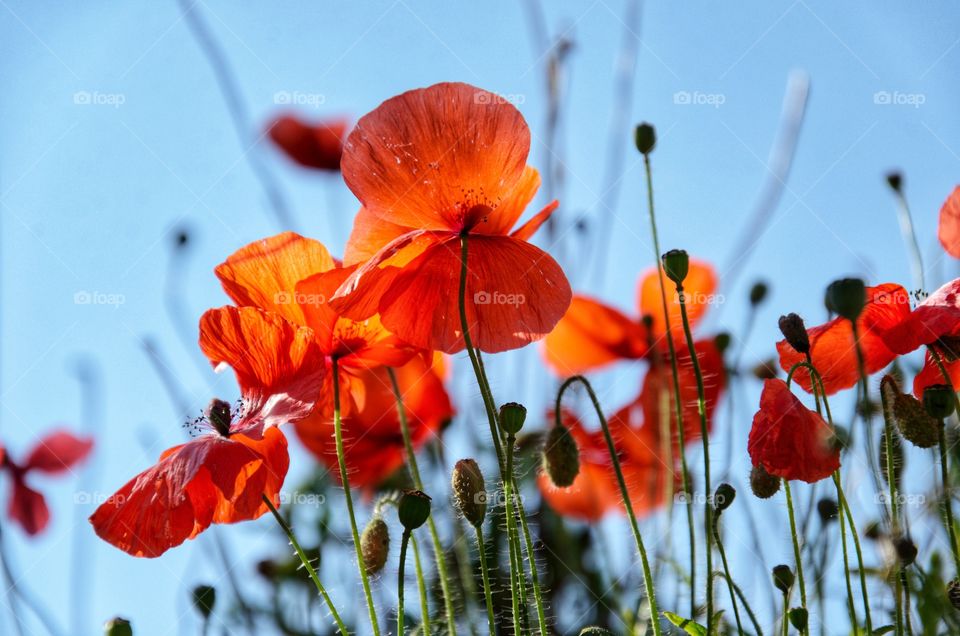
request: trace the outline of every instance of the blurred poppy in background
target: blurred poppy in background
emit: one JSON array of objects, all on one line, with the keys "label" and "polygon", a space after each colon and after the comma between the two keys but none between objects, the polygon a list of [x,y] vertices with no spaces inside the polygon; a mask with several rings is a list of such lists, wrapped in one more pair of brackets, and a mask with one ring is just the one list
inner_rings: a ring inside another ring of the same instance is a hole
[{"label": "blurred poppy in background", "polygon": [[349,125],[348,119],[342,118],[331,119],[310,123],[293,114],[285,114],[278,117],[268,125],[267,132],[273,143],[295,162],[307,168],[333,172],[339,171],[344,139]]}]

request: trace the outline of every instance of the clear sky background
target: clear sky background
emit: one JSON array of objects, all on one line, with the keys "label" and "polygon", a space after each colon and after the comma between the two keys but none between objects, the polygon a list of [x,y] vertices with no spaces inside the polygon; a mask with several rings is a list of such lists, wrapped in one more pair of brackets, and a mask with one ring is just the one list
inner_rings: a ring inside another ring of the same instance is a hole
[{"label": "clear sky background", "polygon": [[[25,452],[42,433],[59,422],[80,429],[82,404],[77,364],[94,364],[104,392],[95,422],[98,445],[87,484],[93,491],[110,492],[183,437],[180,420],[142,349],[145,338],[159,342],[197,411],[211,398],[211,380],[225,397],[235,397],[232,377],[212,379],[179,342],[162,303],[171,245],[178,228],[189,227],[194,246],[178,293],[191,326],[206,308],[227,303],[211,269],[240,245],[278,231],[263,193],[243,153],[256,153],[276,178],[301,230],[340,250],[357,203],[341,183],[305,172],[263,145],[240,144],[210,67],[174,2],[61,3],[0,0],[0,437],[16,456]],[[600,282],[588,273],[597,252],[571,241],[564,262],[579,289],[632,310],[636,275],[651,262],[640,164],[630,144],[623,146],[617,205],[603,211],[614,80],[626,26],[641,41],[627,122],[654,121],[661,135],[653,160],[663,248],[681,247],[716,264],[721,279],[766,176],[788,74],[801,69],[810,75],[811,93],[793,172],[767,232],[745,259],[744,271],[709,326],[739,329],[745,317],[744,296],[753,279],[767,279],[772,292],[745,351],[745,365],[772,355],[778,315],[797,310],[816,323],[823,317],[822,290],[834,278],[855,273],[870,282],[897,281],[911,287],[909,264],[883,174],[902,167],[931,286],[936,286],[957,269],[936,247],[936,214],[960,175],[960,12],[953,1],[852,3],[798,0],[751,2],[645,2],[639,23],[625,25],[624,0],[544,2],[548,31],[572,39],[557,152],[567,172],[560,219],[614,217],[607,273]],[[544,50],[532,39],[524,3],[422,1],[235,3],[203,0],[197,4],[236,75],[244,105],[257,125],[279,110],[277,94],[290,95],[304,116],[360,115],[395,93],[445,80],[465,81],[513,97],[535,132],[531,164],[545,166]],[[94,625],[116,613],[132,617],[141,634],[177,634],[189,584],[219,577],[190,545],[155,561],[135,560],[94,538],[84,519],[94,506],[75,497],[79,478],[42,481],[54,514],[49,531],[32,541],[12,527],[3,534],[25,586],[46,598],[61,626],[70,622],[71,550],[76,532],[84,535],[90,605],[82,612]],[[272,523],[265,519],[224,533],[241,563],[271,551],[257,540]],[[543,403],[542,394],[517,395],[507,376],[499,377],[500,397]],[[754,396],[734,422],[744,441]],[[629,393],[607,377],[611,407]],[[11,633],[6,613],[0,613],[0,633]],[[94,634],[96,629],[71,627],[68,634]]]}]

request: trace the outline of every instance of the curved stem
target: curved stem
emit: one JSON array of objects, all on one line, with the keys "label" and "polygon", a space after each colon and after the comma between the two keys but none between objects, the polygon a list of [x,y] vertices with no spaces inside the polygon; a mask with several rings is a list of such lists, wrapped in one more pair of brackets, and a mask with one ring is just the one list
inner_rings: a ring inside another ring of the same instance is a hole
[{"label": "curved stem", "polygon": [[475,528],[483,584],[488,623],[488,627],[491,635],[496,634],[492,595],[484,540],[481,525],[476,525]]},{"label": "curved stem", "polygon": [[740,587],[731,579],[729,581],[745,609],[751,621],[753,627],[756,632],[757,636],[763,636],[763,631],[748,601]]},{"label": "curved stem", "polygon": [[[783,479],[785,491],[790,525],[797,572],[797,576],[801,598],[801,606],[807,611],[807,601],[801,553],[795,518],[795,513],[789,480]],[[803,634],[808,633],[808,628],[804,627]]]},{"label": "curved stem", "polygon": [[424,636],[429,636],[431,632],[429,614],[428,597],[418,544],[415,536],[411,536],[411,543],[414,553],[414,560],[417,578],[419,597],[420,595],[422,632]]},{"label": "curved stem", "polygon": [[733,607],[738,633],[741,636],[744,634],[742,626],[736,597],[733,586],[733,582],[723,545],[718,528],[719,514],[714,518],[713,531],[714,537],[721,560],[724,572],[724,577],[727,583],[731,602]]},{"label": "curved stem", "polygon": [[295,536],[292,529],[279,513],[271,500],[264,494],[262,498],[268,507],[277,522],[286,535],[289,541],[314,584],[317,590],[327,605],[342,636],[348,636],[348,632],[336,608],[321,582],[317,573]]},{"label": "curved stem", "polygon": [[655,589],[647,554],[622,471],[616,448],[610,432],[608,424],[596,395],[589,381],[585,377],[577,375],[567,379],[561,386],[556,399],[555,417],[559,426],[562,400],[563,395],[567,388],[575,382],[581,382],[587,391],[600,421],[605,439],[619,487],[631,526],[638,552],[641,558],[645,586],[651,609],[651,618],[654,634],[660,636],[661,632]]},{"label": "curved stem", "polygon": [[[407,462],[415,488],[422,491],[424,489],[411,437],[408,418],[394,368],[388,367],[387,369],[395,398],[397,411],[407,458]],[[448,571],[445,553],[432,514],[426,520],[433,545],[435,558],[442,592],[448,625],[455,626],[455,614],[448,579]],[[451,634],[456,635],[455,627],[450,627]]]},{"label": "curved stem", "polygon": [[400,551],[400,557],[398,569],[398,601],[397,624],[397,632],[398,636],[403,636],[404,632],[404,622],[405,618],[404,601],[404,579],[406,552],[409,541],[412,534],[409,529],[405,529],[402,535]]},{"label": "curved stem", "polygon": [[334,415],[334,427],[335,441],[340,475],[348,511],[358,568],[367,604],[374,636],[379,636],[380,632],[377,616],[361,547],[358,529],[356,520],[346,464],[342,432],[342,426],[338,362],[335,356],[331,362],[331,369],[333,381]]}]

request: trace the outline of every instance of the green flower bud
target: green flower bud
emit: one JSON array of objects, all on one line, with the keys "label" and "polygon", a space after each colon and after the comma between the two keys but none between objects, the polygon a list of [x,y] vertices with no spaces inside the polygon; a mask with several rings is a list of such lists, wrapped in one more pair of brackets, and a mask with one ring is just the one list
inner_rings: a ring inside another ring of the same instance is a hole
[{"label": "green flower bud", "polygon": [[721,483],[715,491],[713,505],[718,514],[730,507],[736,496],[736,491],[729,483]]},{"label": "green flower bud", "polygon": [[803,320],[798,314],[792,313],[780,317],[778,325],[780,330],[787,342],[797,352],[803,354],[809,353],[810,349],[810,345],[809,336]]},{"label": "green flower bud", "polygon": [[398,505],[398,516],[401,523],[407,531],[411,531],[423,525],[427,520],[430,515],[431,509],[431,498],[420,490],[409,490],[404,493],[401,498]]},{"label": "green flower bud", "polygon": [[749,294],[749,301],[752,306],[756,306],[763,302],[768,293],[768,285],[762,281],[757,281],[752,287]]},{"label": "green flower bud", "polygon": [[836,280],[828,286],[826,294],[827,307],[838,315],[852,321],[857,320],[866,304],[866,290],[864,282],[860,279],[852,278]]},{"label": "green flower bud", "polygon": [[752,468],[750,475],[750,483],[751,489],[754,495],[761,499],[768,499],[773,496],[779,491],[781,483],[779,478],[768,473],[762,466],[758,464]]},{"label": "green flower bud", "polygon": [[386,564],[389,551],[389,528],[381,516],[377,515],[370,519],[361,536],[361,551],[367,574],[371,575],[380,572]]},{"label": "green flower bud", "polygon": [[927,413],[932,417],[941,420],[948,418],[954,412],[955,400],[955,395],[952,388],[947,385],[938,384],[929,386],[924,389],[923,396],[923,403]]},{"label": "green flower bud", "polygon": [[515,435],[522,429],[526,416],[527,412],[524,406],[518,403],[511,402],[501,405],[499,415],[499,423],[501,428],[509,435]]},{"label": "green flower bud", "polygon": [[460,511],[470,524],[477,527],[483,524],[487,507],[487,497],[484,478],[476,461],[472,459],[465,459],[457,462],[452,475],[452,490],[455,502]]},{"label": "green flower bud", "polygon": [[579,472],[580,465],[579,458],[579,449],[575,440],[567,427],[561,424],[552,428],[546,438],[542,455],[542,461],[543,469],[555,486],[565,488],[571,486]]},{"label": "green flower bud", "polygon": [[639,152],[645,155],[651,154],[656,145],[656,132],[654,126],[648,123],[644,122],[635,127],[635,143]]},{"label": "green flower bud", "polygon": [[806,628],[808,620],[808,611],[801,607],[790,609],[788,616],[791,624],[799,631],[803,632]]},{"label": "green flower bud", "polygon": [[213,611],[216,601],[216,591],[214,587],[207,585],[199,585],[194,588],[192,592],[192,602],[194,607],[203,618],[209,618]]},{"label": "green flower bud", "polygon": [[120,617],[116,617],[104,623],[104,636],[133,636],[132,624],[126,619]]},{"label": "green flower bud", "polygon": [[776,587],[784,594],[788,594],[795,581],[794,575],[789,566],[782,564],[774,567],[772,571],[773,581]]},{"label": "green flower bud", "polygon": [[666,276],[677,285],[681,285],[688,273],[689,269],[689,257],[686,251],[678,249],[673,249],[662,255],[661,259]]}]

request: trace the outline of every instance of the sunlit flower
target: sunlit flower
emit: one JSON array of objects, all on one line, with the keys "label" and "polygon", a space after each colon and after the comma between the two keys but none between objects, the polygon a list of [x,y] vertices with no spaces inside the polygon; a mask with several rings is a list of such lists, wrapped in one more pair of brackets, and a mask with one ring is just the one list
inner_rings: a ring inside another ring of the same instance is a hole
[{"label": "sunlit flower", "polygon": [[939,217],[938,236],[940,242],[946,252],[955,258],[960,258],[960,186],[957,186],[948,197],[941,208]]},{"label": "sunlit flower", "polygon": [[341,118],[309,123],[294,115],[288,114],[277,118],[268,125],[268,133],[272,141],[291,159],[304,167],[327,171],[339,171],[344,139],[348,128],[348,121]]}]

